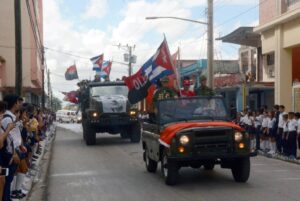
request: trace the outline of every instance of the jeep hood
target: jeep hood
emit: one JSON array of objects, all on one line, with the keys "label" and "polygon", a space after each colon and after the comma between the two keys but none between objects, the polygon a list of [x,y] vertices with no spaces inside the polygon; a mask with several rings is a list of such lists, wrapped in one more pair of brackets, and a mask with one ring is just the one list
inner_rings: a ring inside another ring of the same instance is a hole
[{"label": "jeep hood", "polygon": [[176,133],[184,129],[202,127],[230,127],[234,129],[242,132],[244,129],[234,123],[230,122],[218,121],[215,121],[211,122],[188,122],[173,124],[165,128],[161,133],[159,141],[161,144],[167,147],[169,147],[172,141],[172,140],[176,135]]},{"label": "jeep hood", "polygon": [[99,102],[101,102],[102,108],[102,112],[105,113],[125,113],[127,108],[127,104],[128,100],[127,97],[126,97],[122,95],[102,95],[104,96],[100,96],[95,99]]}]

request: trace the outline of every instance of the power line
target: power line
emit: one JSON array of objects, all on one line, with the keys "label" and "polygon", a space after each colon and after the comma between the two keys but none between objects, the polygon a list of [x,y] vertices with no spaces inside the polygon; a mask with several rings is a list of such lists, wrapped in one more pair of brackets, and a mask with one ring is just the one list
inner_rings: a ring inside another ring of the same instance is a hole
[{"label": "power line", "polygon": [[263,1],[256,5],[252,7],[251,7],[248,9],[228,19],[222,22],[222,23],[215,27],[216,28],[218,28],[237,18],[255,9],[267,1],[268,0],[263,0]]}]

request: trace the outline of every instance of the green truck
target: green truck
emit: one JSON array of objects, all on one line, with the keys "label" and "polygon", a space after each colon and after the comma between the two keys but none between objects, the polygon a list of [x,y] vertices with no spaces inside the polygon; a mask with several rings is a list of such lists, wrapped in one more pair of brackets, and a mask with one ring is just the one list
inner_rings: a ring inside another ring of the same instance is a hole
[{"label": "green truck", "polygon": [[249,141],[249,136],[241,127],[229,121],[228,114],[222,97],[214,96],[216,97],[195,97],[170,99],[159,101],[156,105],[158,109],[154,119],[143,122],[142,143],[144,153],[143,158],[148,172],[156,172],[158,164],[161,163],[161,171],[167,185],[173,185],[177,183],[179,168],[184,167],[200,168],[203,166],[205,170],[212,170],[217,163],[223,168],[230,168],[236,182],[246,182],[250,174],[250,157],[256,154],[250,152]]},{"label": "green truck", "polygon": [[96,144],[96,134],[99,133],[120,134],[123,139],[130,139],[134,143],[140,142],[141,134],[141,127],[140,123],[138,119],[138,109],[135,105],[131,105],[128,101],[128,89],[124,82],[91,82],[86,85],[81,91],[80,98],[80,102],[82,114],[83,140],[84,139],[87,145],[92,145]]}]

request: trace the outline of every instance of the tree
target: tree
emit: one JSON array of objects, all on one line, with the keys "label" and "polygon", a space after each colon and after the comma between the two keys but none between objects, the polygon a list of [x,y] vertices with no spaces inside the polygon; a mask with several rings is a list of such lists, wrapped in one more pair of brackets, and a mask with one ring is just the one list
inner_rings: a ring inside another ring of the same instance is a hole
[{"label": "tree", "polygon": [[52,109],[54,109],[52,110],[56,112],[58,110],[62,109],[62,101],[56,97],[53,97],[52,103],[53,105]]}]

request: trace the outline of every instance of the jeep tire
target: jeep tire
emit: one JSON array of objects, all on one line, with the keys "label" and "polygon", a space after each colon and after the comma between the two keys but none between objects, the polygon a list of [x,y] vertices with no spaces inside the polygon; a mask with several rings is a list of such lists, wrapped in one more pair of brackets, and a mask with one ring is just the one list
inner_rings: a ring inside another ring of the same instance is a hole
[{"label": "jeep tire", "polygon": [[86,145],[90,146],[88,145],[95,145],[96,143],[96,131],[92,128],[86,128],[85,138],[86,144]]},{"label": "jeep tire", "polygon": [[235,181],[240,183],[244,183],[248,180],[250,173],[250,158],[248,157],[244,158],[238,159],[235,160],[233,165],[231,169],[232,170],[232,174],[234,178]]},{"label": "jeep tire", "polygon": [[168,160],[168,156],[166,151],[164,151],[162,155],[161,162],[161,171],[164,178],[166,184],[171,186],[177,184],[178,170],[179,172],[178,164],[177,166],[176,162],[171,162]]},{"label": "jeep tire", "polygon": [[146,168],[148,172],[155,173],[157,169],[158,163],[150,158],[149,156],[149,152],[148,154],[149,151],[146,146],[146,149],[145,149],[143,154],[145,155],[143,155],[144,159]]},{"label": "jeep tire", "polygon": [[141,138],[141,128],[140,123],[135,123],[137,124],[133,124],[130,128],[130,138],[131,142],[135,143],[139,143]]}]

